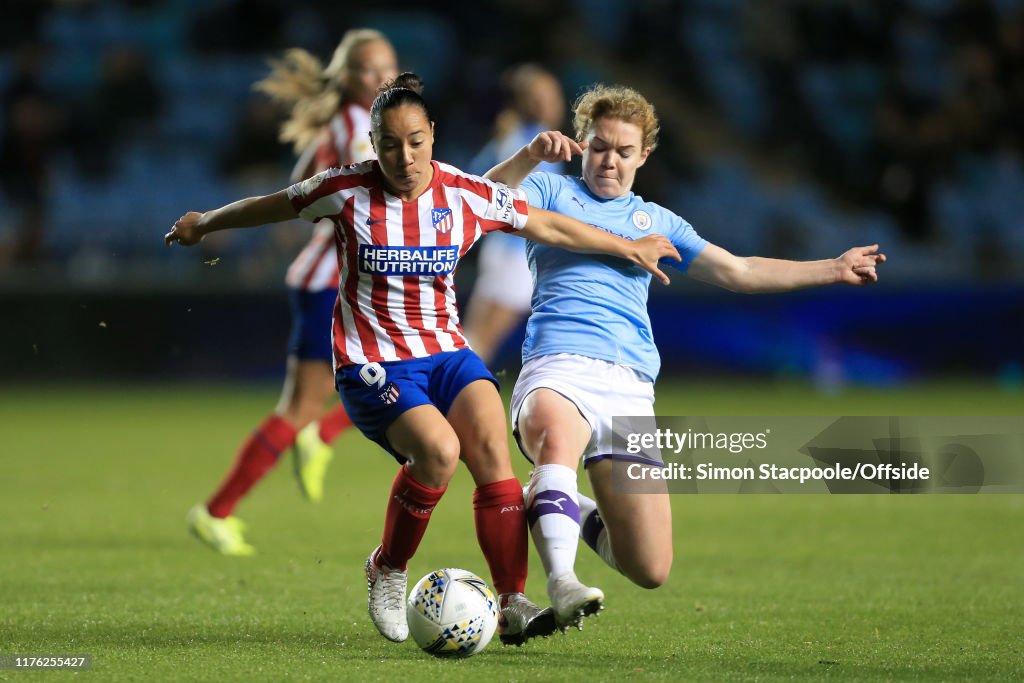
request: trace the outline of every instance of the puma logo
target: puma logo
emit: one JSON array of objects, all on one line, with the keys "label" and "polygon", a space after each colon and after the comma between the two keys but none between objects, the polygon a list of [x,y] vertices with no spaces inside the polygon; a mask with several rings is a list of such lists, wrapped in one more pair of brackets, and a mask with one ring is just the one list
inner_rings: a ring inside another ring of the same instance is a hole
[{"label": "puma logo", "polygon": [[576,197],[571,197],[571,200],[575,202],[580,206],[582,210],[585,210],[585,205]]},{"label": "puma logo", "polygon": [[535,501],[535,505],[539,505],[542,503],[548,503],[557,506],[560,511],[565,511],[560,501],[565,501],[569,499],[566,497],[562,497],[552,500],[544,499]]}]

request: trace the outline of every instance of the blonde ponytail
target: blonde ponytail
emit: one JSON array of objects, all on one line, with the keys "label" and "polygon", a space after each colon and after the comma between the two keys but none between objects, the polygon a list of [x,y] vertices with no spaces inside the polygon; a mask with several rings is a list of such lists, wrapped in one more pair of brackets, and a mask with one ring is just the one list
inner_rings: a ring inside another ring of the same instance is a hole
[{"label": "blonde ponytail", "polygon": [[271,72],[266,78],[253,85],[254,89],[264,93],[276,102],[291,107],[289,119],[282,124],[279,136],[280,142],[291,143],[297,154],[301,153],[314,141],[338,110],[343,98],[342,84],[347,74],[349,56],[354,48],[366,43],[381,40],[387,42],[386,37],[378,31],[370,29],[352,29],[344,35],[326,68],[318,58],[304,49],[296,48],[287,50],[282,58],[270,60]]}]

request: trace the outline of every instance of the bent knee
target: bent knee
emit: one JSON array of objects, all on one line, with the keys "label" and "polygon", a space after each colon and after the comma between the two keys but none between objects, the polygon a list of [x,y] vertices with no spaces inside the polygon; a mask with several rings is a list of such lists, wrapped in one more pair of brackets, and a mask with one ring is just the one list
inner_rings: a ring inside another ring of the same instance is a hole
[{"label": "bent knee", "polygon": [[506,435],[501,434],[481,439],[475,443],[468,444],[462,450],[461,455],[462,459],[485,465],[492,465],[509,462],[509,455]]},{"label": "bent knee", "polygon": [[625,572],[627,576],[632,582],[641,587],[647,589],[654,589],[663,585],[667,580],[669,576],[672,564],[672,556],[636,565]]},{"label": "bent knee", "polygon": [[520,439],[529,449],[539,449],[543,446],[550,423],[546,416],[536,414],[533,410],[529,411],[523,410],[520,414],[516,426]]},{"label": "bent knee", "polygon": [[431,460],[437,466],[453,472],[457,466],[460,456],[461,449],[460,444],[457,438],[445,438],[432,445],[428,456]]},{"label": "bent knee", "polygon": [[429,471],[433,478],[441,477],[446,482],[454,473],[460,458],[460,445],[457,438],[441,438],[423,444],[411,458],[416,469],[422,471]]},{"label": "bent knee", "polygon": [[322,415],[322,404],[306,403],[300,404],[290,404],[283,410],[277,413],[293,426],[296,430],[300,430],[312,422],[317,421]]},{"label": "bent knee", "polygon": [[553,463],[573,465],[577,462],[589,437],[589,426],[579,417],[580,424],[554,419],[552,415],[537,411],[520,415],[517,425],[520,441],[529,456],[537,463]]}]

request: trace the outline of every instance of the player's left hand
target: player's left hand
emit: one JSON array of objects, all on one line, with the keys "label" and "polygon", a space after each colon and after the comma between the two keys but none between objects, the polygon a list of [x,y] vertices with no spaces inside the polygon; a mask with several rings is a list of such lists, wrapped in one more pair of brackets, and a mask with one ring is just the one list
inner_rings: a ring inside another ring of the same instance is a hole
[{"label": "player's left hand", "polygon": [[170,231],[165,234],[165,242],[167,246],[171,246],[175,241],[184,246],[191,246],[199,243],[206,234],[199,227],[199,222],[203,215],[202,213],[192,211],[187,213],[177,220]]},{"label": "player's left hand", "polygon": [[536,162],[547,162],[552,163],[562,161],[570,161],[573,155],[581,155],[589,143],[585,142],[578,142],[558,131],[545,131],[536,135],[527,148],[530,159]]},{"label": "player's left hand", "polygon": [[660,234],[646,236],[632,243],[636,251],[632,259],[635,263],[649,272],[656,278],[664,284],[669,284],[671,279],[657,266],[662,258],[669,258],[681,262],[681,257],[672,243],[664,236]]},{"label": "player's left hand", "polygon": [[886,255],[878,252],[879,244],[862,247],[855,247],[847,251],[837,258],[838,281],[853,285],[864,285],[873,283],[878,280],[877,267],[886,261]]}]

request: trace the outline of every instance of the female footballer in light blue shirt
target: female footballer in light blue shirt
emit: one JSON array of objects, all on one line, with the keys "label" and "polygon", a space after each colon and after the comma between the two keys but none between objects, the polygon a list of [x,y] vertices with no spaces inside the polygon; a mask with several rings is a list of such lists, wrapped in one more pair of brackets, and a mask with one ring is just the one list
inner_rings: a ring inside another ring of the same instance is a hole
[{"label": "female footballer in light blue shirt", "polygon": [[[559,627],[581,626],[583,617],[601,610],[604,597],[601,590],[581,584],[573,571],[579,534],[610,565],[641,587],[654,588],[665,582],[672,564],[671,508],[668,493],[624,493],[612,486],[612,460],[644,459],[612,449],[612,416],[653,416],[653,383],[661,366],[646,308],[650,274],[625,262],[528,243],[528,257],[535,284],[523,353],[524,367],[513,392],[511,418],[520,447],[536,467],[528,485],[527,502],[531,533],[546,570],[548,591]],[[583,151],[582,178],[531,171],[555,137],[545,132],[486,176],[524,189],[531,206],[557,211],[632,240],[658,232],[669,238],[682,258],[671,264],[698,280],[743,293],[783,291],[835,283],[862,285],[877,281],[876,266],[886,260],[877,245],[852,248],[837,258],[808,262],[737,256],[703,239],[679,216],[630,192],[636,174],[657,144],[658,123],[652,105],[636,91],[625,87],[597,86],[579,97],[574,107],[574,128]],[[597,502],[578,494],[576,471],[582,456]]]}]

